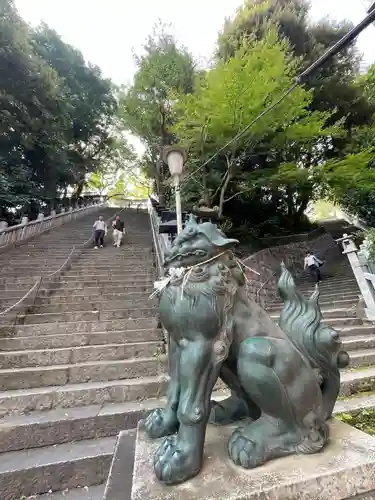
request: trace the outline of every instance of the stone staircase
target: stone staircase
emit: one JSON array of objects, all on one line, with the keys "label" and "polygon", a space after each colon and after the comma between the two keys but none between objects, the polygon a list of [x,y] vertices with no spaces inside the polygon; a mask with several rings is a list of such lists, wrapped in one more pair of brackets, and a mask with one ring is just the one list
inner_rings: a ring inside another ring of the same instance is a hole
[{"label": "stone staircase", "polygon": [[[100,484],[106,480],[118,431],[133,428],[148,404],[142,401],[160,396],[165,390],[165,361],[161,331],[158,327],[157,304],[149,299],[155,278],[148,215],[129,210],[122,215],[128,232],[120,249],[112,247],[109,233],[105,249],[87,249],[63,276],[49,295],[39,300],[34,309],[14,325],[0,322],[0,444],[0,488],[2,500],[13,500],[54,491],[72,490],[69,497],[101,498],[102,490],[84,487]],[[93,217],[58,229],[12,252],[11,267],[3,254],[6,278],[2,283],[5,296],[11,295],[10,302],[20,297],[42,272],[51,272],[61,264],[74,243],[86,241],[92,232]],[[115,211],[105,210],[102,215],[109,217]]]},{"label": "stone staircase", "polygon": [[81,245],[87,241],[92,234],[92,226],[97,214],[90,214],[45,233],[17,247],[8,249],[0,253],[0,313],[22,298],[39,277],[47,276],[60,268],[67,258],[74,245]]},{"label": "stone staircase", "polygon": [[[112,247],[109,234],[105,249],[87,249],[72,265],[49,295],[39,300],[35,308],[15,325],[0,323],[0,453],[0,489],[3,500],[18,500],[35,495],[38,500],[101,500],[117,436],[120,430],[128,430],[128,469],[124,471],[124,500],[128,500],[131,481],[136,422],[151,409],[163,404],[167,380],[162,335],[158,322],[157,303],[149,299],[155,277],[148,214],[127,210],[122,216],[129,231],[120,250]],[[337,412],[363,407],[375,406],[375,397],[370,393],[375,384],[375,326],[358,319],[356,309],[359,292],[355,279],[343,273],[322,283],[320,303],[326,320],[341,332],[344,345],[351,355],[352,366],[342,374],[341,398],[336,405]],[[13,300],[29,287],[27,279],[58,268],[74,243],[85,240],[91,235],[92,216],[53,231],[24,246],[12,251],[10,265],[6,254],[0,255],[7,278],[2,283],[4,294],[3,303]],[[267,309],[276,322],[281,306],[276,299]],[[315,287],[307,278],[300,283],[301,290],[308,295]],[[114,211],[106,210],[103,215],[108,218]]]}]

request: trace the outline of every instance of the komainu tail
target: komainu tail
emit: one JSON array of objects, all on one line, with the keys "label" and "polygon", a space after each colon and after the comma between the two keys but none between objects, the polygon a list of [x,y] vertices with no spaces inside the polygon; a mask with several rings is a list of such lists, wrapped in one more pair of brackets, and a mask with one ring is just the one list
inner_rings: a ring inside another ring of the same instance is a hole
[{"label": "komainu tail", "polygon": [[309,361],[316,374],[322,390],[325,415],[327,419],[331,416],[340,388],[340,368],[345,368],[349,363],[349,355],[341,349],[341,342],[339,333],[329,326],[322,324],[322,314],[318,303],[319,295],[319,287],[317,286],[310,299],[306,299],[298,290],[291,274],[282,262],[281,267],[282,272],[277,284],[278,291],[284,302],[278,325],[288,336],[294,344]]}]

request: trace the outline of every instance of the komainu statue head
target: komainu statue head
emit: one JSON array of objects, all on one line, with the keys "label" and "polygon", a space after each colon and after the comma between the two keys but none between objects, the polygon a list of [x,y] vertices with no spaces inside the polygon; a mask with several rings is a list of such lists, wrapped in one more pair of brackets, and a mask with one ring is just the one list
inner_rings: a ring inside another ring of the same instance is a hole
[{"label": "komainu statue head", "polygon": [[238,240],[227,238],[225,235],[216,225],[209,222],[198,224],[194,215],[190,215],[190,217],[182,232],[176,237],[170,250],[165,253],[165,260],[164,264],[166,268],[179,267],[187,267],[204,262],[234,247],[238,244]]}]

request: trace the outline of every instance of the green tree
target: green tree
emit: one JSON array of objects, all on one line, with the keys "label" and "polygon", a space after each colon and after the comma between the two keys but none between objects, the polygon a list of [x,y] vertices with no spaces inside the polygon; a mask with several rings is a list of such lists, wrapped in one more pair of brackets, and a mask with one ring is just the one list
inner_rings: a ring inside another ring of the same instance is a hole
[{"label": "green tree", "polygon": [[284,210],[291,220],[292,226],[301,219],[321,175],[320,156],[321,145],[332,140],[332,136],[340,132],[339,127],[325,127],[329,113],[309,110],[313,94],[299,86],[276,107],[236,140],[205,170],[201,169],[199,175],[189,176],[189,169],[195,171],[194,158],[201,162],[233,138],[271,103],[276,101],[292,84],[298,70],[298,61],[289,55],[286,42],[278,40],[276,31],[271,29],[261,40],[244,42],[234,55],[226,61],[220,61],[200,79],[195,92],[180,99],[174,108],[178,120],[174,128],[175,134],[188,149],[193,160],[188,168],[189,185],[185,182],[185,191],[199,178],[207,189],[205,196],[211,203],[219,205],[219,214],[223,215],[225,204],[236,198],[255,198],[260,190],[262,198],[276,196],[279,211]]},{"label": "green tree", "polygon": [[[328,198],[341,205],[344,210],[351,214],[359,217],[366,223],[374,227],[375,221],[375,114],[373,114],[371,122],[367,125],[350,129],[349,140],[346,145],[345,156],[334,159],[326,165],[328,183],[327,188]],[[358,79],[357,84],[372,109],[375,110],[375,64],[369,68],[367,72]]]},{"label": "green tree", "polygon": [[137,158],[134,149],[129,143],[122,128],[112,132],[111,141],[111,147],[106,150],[106,155],[102,155],[98,166],[88,177],[86,181],[84,190],[102,196],[107,196],[110,191],[116,190],[119,180],[124,174],[132,176],[137,168],[136,164]]},{"label": "green tree", "polygon": [[[245,0],[243,6],[239,9],[233,19],[226,21],[218,39],[218,57],[225,60],[233,54],[243,42],[244,38],[251,37],[261,39],[271,26],[277,27],[279,38],[287,40],[294,56],[300,57],[302,61],[302,70],[313,62],[325,51],[349,31],[352,25],[346,22],[336,22],[325,20],[313,23],[309,19],[309,11],[310,3],[306,0]],[[356,46],[352,44],[333,58],[323,67],[312,75],[306,85],[307,89],[313,89],[313,98],[310,105],[312,109],[322,111],[331,111],[332,122],[344,117],[347,129],[367,123],[371,120],[372,112],[359,87],[352,84],[358,75],[360,58]],[[331,154],[336,154],[336,148],[341,149],[345,147],[344,138],[340,138]]]},{"label": "green tree", "polygon": [[0,124],[0,209],[4,215],[9,207],[27,207],[36,199],[43,199],[45,182],[44,165],[56,165],[65,160],[65,153],[63,131],[67,123],[66,116],[60,106],[63,96],[60,79],[55,71],[41,58],[35,53],[28,27],[19,16],[12,1],[3,0],[0,5],[0,85],[1,91]]},{"label": "green tree", "polygon": [[136,169],[132,172],[128,171],[122,172],[113,187],[109,191],[107,196],[112,202],[116,202],[118,203],[125,199],[147,199],[151,191],[151,181],[138,170]]},{"label": "green tree", "polygon": [[64,103],[69,122],[65,132],[65,140],[69,147],[69,160],[74,165],[73,172],[74,179],[72,183],[77,185],[76,196],[80,195],[84,186],[86,174],[93,171],[99,164],[103,155],[113,150],[110,130],[117,107],[111,82],[103,78],[99,68],[90,64],[86,65],[85,61],[81,52],[62,41],[61,37],[43,23],[33,35],[33,39],[35,50],[56,72],[63,83]]},{"label": "green tree", "polygon": [[97,69],[85,64],[82,55],[71,47],[63,43],[57,34],[44,25],[33,31],[20,17],[11,0],[1,0],[0,5],[0,177],[0,215],[6,216],[9,211],[21,210],[31,215],[47,204],[51,206],[66,193],[68,186],[79,184],[88,172],[94,170],[103,154],[110,148],[109,132],[116,105],[111,84],[102,78]]},{"label": "green tree", "polygon": [[149,174],[156,180],[156,189],[159,196],[164,197],[164,187],[163,182],[166,175],[164,167],[160,161],[160,151],[163,146],[173,143],[174,139],[171,129],[173,122],[173,101],[170,96],[192,93],[194,84],[195,72],[194,63],[191,56],[186,49],[178,47],[177,43],[173,37],[167,33],[164,25],[158,25],[144,46],[142,55],[136,56],[137,70],[133,83],[130,87],[123,89],[123,93],[120,103],[120,115],[126,128],[141,139],[146,147],[146,156],[150,161],[148,162]]}]

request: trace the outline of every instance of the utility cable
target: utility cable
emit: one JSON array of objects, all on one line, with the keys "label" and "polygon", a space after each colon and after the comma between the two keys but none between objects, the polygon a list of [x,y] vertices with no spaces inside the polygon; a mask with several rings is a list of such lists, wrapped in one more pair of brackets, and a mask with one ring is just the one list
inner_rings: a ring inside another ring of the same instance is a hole
[{"label": "utility cable", "polygon": [[181,187],[193,176],[201,170],[229,146],[245,134],[253,125],[276,107],[290,94],[294,91],[297,86],[305,80],[317,69],[324,65],[330,58],[334,56],[346,46],[356,39],[359,34],[371,24],[375,22],[375,4],[370,8],[368,14],[359,24],[354,27],[335,44],[331,47],[321,56],[297,77],[294,84],[276,101],[256,117],[243,129],[234,137],[218,150],[207,160],[184,179],[181,181]]},{"label": "utility cable", "polygon": [[195,170],[190,174],[182,181],[182,185],[186,183],[189,179],[202,169],[215,158],[230,145],[235,142],[241,137],[260,119],[271,111],[281,103],[287,96],[293,92],[295,88],[300,84],[297,80],[287,91],[283,93],[281,97],[275,102],[269,106],[261,113],[255,118],[243,129],[234,137],[218,150],[207,160]]}]

